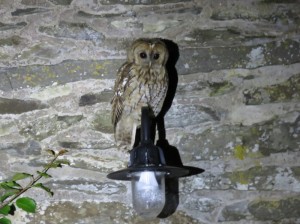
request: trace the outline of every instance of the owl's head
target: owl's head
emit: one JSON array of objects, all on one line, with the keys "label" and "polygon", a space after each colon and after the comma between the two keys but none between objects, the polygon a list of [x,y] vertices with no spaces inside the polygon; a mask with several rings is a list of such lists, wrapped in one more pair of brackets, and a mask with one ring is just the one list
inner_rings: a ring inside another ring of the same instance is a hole
[{"label": "owl's head", "polygon": [[128,62],[132,62],[143,67],[151,67],[153,68],[158,67],[165,66],[166,63],[168,59],[168,51],[165,44],[161,40],[156,38],[152,39],[150,39],[142,38],[135,41],[133,43],[131,47],[128,52],[127,59],[128,57]]}]

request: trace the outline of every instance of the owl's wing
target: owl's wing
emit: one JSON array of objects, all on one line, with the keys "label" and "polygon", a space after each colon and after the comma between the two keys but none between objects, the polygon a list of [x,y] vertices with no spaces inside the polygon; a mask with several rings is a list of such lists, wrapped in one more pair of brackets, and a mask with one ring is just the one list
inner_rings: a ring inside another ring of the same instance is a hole
[{"label": "owl's wing", "polygon": [[129,75],[132,65],[132,63],[127,63],[127,62],[122,65],[118,71],[116,81],[115,80],[114,92],[115,94],[111,102],[112,106],[112,123],[114,127],[115,128],[122,115],[122,114],[124,107],[123,103],[124,101],[124,95],[126,88],[128,85],[130,80],[129,79]]}]

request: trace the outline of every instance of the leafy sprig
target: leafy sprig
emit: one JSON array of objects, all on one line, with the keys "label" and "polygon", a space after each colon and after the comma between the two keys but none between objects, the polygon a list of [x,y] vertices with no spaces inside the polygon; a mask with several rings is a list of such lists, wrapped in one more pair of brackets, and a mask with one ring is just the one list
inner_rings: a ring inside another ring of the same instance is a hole
[{"label": "leafy sprig", "polygon": [[[11,220],[6,216],[10,215],[14,215],[17,207],[29,213],[35,213],[36,209],[36,201],[29,197],[19,197],[27,191],[32,188],[39,188],[47,192],[52,197],[54,193],[47,187],[38,181],[43,178],[51,178],[52,176],[47,173],[51,168],[55,168],[62,167],[62,165],[69,165],[69,162],[66,160],[59,160],[58,157],[66,153],[68,151],[63,149],[58,152],[51,150],[46,150],[53,156],[54,156],[52,160],[43,167],[45,168],[41,171],[37,171],[35,175],[27,173],[17,173],[9,180],[0,183],[0,189],[3,188],[3,194],[0,195],[0,224],[11,224]],[[32,179],[27,185],[23,187],[18,181],[23,180],[28,178]]]}]

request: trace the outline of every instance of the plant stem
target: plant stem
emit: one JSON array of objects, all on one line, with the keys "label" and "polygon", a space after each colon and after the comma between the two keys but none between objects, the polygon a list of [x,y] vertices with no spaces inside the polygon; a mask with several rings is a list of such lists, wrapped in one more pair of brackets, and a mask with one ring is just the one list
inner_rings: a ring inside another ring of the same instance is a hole
[{"label": "plant stem", "polygon": [[28,185],[20,190],[19,192],[14,195],[8,200],[4,202],[0,205],[0,209],[14,201],[17,198],[22,194],[24,193],[31,188],[37,182],[43,177],[42,175],[43,173],[47,173],[51,166],[55,161],[61,154],[59,153],[57,153],[53,159],[48,163],[42,171],[37,177],[33,178],[32,179]]}]

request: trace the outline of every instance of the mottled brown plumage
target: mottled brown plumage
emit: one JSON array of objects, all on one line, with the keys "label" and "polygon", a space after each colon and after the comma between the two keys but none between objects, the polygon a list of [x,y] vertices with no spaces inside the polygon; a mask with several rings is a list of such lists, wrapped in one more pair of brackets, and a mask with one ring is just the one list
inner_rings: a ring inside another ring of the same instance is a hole
[{"label": "mottled brown plumage", "polygon": [[168,87],[168,76],[165,66],[168,59],[168,52],[164,43],[158,39],[137,39],[132,45],[127,54],[127,62],[124,63],[118,71],[114,89],[114,96],[112,100],[112,122],[114,126],[115,133],[115,137],[118,147],[126,150],[130,150],[134,144],[136,131],[137,127],[140,126],[141,118],[141,107],[148,106],[153,112],[154,116],[158,115],[162,107]]}]

